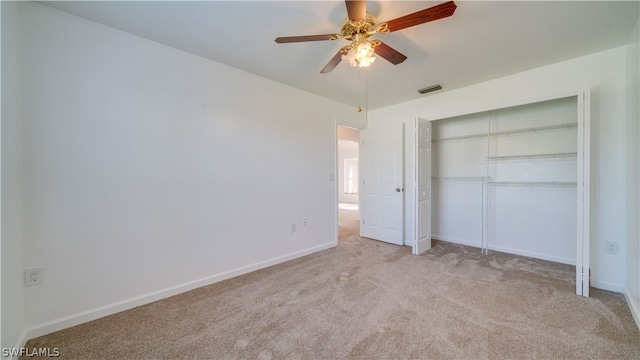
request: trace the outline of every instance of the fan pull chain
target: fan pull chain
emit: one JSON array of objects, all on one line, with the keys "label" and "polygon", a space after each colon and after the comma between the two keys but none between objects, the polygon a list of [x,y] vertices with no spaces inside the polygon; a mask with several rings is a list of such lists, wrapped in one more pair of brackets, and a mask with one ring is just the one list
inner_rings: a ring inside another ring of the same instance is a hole
[{"label": "fan pull chain", "polygon": [[366,68],[365,69],[365,108],[368,115],[368,72]]},{"label": "fan pull chain", "polygon": [[358,67],[358,85],[360,89],[359,88],[358,95],[358,112],[360,112],[362,111],[361,104],[361,98],[362,94],[361,85],[361,67]]}]

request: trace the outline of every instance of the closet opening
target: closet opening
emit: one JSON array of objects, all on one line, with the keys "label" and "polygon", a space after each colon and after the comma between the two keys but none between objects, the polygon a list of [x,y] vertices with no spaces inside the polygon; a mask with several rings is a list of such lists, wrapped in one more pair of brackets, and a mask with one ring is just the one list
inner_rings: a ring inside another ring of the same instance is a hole
[{"label": "closet opening", "polygon": [[[428,160],[423,155],[417,165],[417,172],[424,177],[425,168],[429,168],[430,192],[430,234],[432,239],[476,247],[482,252],[497,251],[541,259],[576,266],[576,289],[578,294],[588,296],[588,280],[589,130],[588,111],[585,115],[585,99],[579,95],[431,121],[421,119],[419,124],[429,128],[430,139]],[[424,222],[417,210],[417,223]],[[418,185],[426,182],[420,177]]]}]

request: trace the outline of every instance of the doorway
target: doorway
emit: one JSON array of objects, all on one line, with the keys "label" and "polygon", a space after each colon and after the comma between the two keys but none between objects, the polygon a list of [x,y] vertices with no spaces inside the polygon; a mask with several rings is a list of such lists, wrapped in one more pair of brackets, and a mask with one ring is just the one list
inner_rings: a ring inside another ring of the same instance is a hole
[{"label": "doorway", "polygon": [[338,145],[337,154],[338,203],[338,242],[352,235],[358,236],[360,231],[359,202],[359,150],[360,130],[344,126],[337,126],[337,141]]}]

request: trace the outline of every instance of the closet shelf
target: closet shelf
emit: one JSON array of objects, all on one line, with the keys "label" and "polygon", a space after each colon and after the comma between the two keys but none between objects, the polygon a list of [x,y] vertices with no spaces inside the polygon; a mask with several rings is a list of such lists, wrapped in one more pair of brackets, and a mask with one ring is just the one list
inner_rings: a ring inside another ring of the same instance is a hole
[{"label": "closet shelf", "polygon": [[513,160],[524,159],[547,158],[558,158],[573,157],[577,157],[577,152],[571,152],[569,153],[561,153],[539,154],[522,155],[506,156],[494,156],[486,157],[487,160]]},{"label": "closet shelf", "polygon": [[543,181],[537,182],[520,182],[498,181],[490,182],[486,184],[493,186],[501,186],[524,187],[577,187],[577,182],[547,182]]},{"label": "closet shelf", "polygon": [[572,123],[568,123],[535,127],[526,128],[501,131],[479,134],[473,134],[461,136],[448,137],[442,138],[436,138],[432,139],[432,142],[444,141],[469,139],[478,138],[483,138],[493,136],[497,136],[517,134],[532,132],[545,131],[561,129],[569,129],[574,128],[578,126],[577,121]]}]

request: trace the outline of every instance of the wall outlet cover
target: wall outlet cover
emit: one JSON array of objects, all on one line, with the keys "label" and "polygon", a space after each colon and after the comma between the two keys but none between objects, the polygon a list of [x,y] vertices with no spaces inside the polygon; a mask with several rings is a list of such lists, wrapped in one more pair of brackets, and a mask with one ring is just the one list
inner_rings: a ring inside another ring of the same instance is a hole
[{"label": "wall outlet cover", "polygon": [[605,253],[614,255],[618,255],[619,253],[619,242],[605,241]]},{"label": "wall outlet cover", "polygon": [[32,286],[41,285],[43,282],[43,269],[42,267],[39,267],[35,268],[25,269],[25,286]]}]

